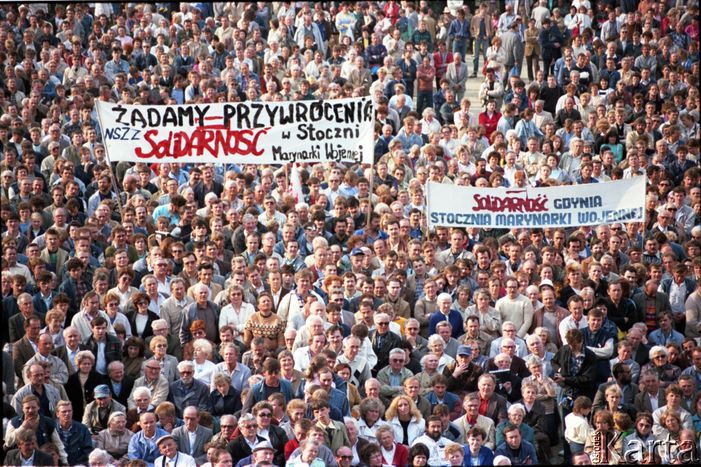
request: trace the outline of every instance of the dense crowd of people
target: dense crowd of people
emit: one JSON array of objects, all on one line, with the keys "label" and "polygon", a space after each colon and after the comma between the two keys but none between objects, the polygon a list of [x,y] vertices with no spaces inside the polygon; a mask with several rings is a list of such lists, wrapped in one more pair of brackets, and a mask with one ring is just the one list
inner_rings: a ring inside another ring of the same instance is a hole
[{"label": "dense crowd of people", "polygon": [[[440,466],[699,462],[701,419],[701,181],[699,165],[699,12],[696,0],[443,2],[374,2],[6,3],[0,6],[0,164],[2,259],[4,465],[243,466]],[[374,164],[309,163],[299,166],[301,191],[292,188],[289,166],[109,162],[94,104],[99,101],[140,105],[331,99],[371,95],[376,113]],[[550,187],[614,181],[646,176],[645,221],[562,228],[426,228],[426,181],[477,187]]]}]

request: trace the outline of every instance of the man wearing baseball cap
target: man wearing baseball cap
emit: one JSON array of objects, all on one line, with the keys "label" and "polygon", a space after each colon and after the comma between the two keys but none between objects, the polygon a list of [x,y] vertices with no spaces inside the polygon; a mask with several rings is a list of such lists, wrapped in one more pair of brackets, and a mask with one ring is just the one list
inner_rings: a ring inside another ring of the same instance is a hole
[{"label": "man wearing baseball cap", "polygon": [[85,408],[82,420],[92,433],[95,434],[104,429],[108,428],[109,417],[116,411],[126,413],[126,407],[113,399],[109,386],[104,383],[95,387],[93,392],[94,396],[94,401],[90,402]]},{"label": "man wearing baseball cap", "polygon": [[455,362],[447,365],[443,373],[448,379],[448,390],[457,394],[472,392],[476,390],[478,378],[483,372],[481,367],[472,362],[473,354],[473,350],[471,346],[467,345],[460,345],[457,350]]},{"label": "man wearing baseball cap", "polygon": [[169,434],[165,434],[157,439],[156,444],[159,450],[162,455],[155,459],[154,463],[154,467],[197,467],[194,458],[178,450],[178,446],[173,436]]}]

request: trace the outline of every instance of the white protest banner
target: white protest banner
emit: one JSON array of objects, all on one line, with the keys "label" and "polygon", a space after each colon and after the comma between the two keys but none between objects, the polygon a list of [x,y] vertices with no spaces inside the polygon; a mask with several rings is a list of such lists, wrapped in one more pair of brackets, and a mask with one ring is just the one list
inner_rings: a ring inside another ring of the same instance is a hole
[{"label": "white protest banner", "polygon": [[644,207],[646,178],[641,176],[612,182],[537,188],[479,188],[427,182],[427,211],[429,229],[436,226],[457,227],[528,228],[565,227],[608,224],[618,222],[636,222],[644,220]]},{"label": "white protest banner", "polygon": [[298,162],[336,162],[373,163],[374,139],[374,106],[369,97],[323,101],[215,103],[166,106],[147,106],[125,105],[98,101],[96,105],[103,138],[110,160],[156,163],[176,162],[191,163],[280,164]]}]

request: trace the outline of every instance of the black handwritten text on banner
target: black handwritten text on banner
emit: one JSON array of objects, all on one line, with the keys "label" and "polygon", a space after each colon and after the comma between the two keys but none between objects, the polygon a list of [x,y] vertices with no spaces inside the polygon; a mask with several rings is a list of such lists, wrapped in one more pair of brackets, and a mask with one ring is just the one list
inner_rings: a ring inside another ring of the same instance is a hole
[{"label": "black handwritten text on banner", "polygon": [[173,106],[145,106],[125,105],[103,102],[96,102],[102,128],[103,139],[111,160],[120,161],[205,163],[276,164],[295,162],[373,162],[374,120],[374,107],[369,97],[326,101],[260,102],[201,104]]}]

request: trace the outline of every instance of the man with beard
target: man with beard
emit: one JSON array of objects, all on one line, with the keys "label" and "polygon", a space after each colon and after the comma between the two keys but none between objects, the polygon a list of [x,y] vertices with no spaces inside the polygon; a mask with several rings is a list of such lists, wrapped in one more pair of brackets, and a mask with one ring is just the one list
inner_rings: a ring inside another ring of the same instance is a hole
[{"label": "man with beard", "polygon": [[429,453],[428,465],[436,466],[443,465],[445,457],[444,452],[445,448],[451,441],[442,436],[442,424],[440,416],[433,415],[428,418],[427,427],[425,434],[416,438],[412,444],[412,447],[420,443],[424,444],[429,449]]},{"label": "man with beard", "polygon": [[604,383],[599,386],[593,402],[593,411],[603,408],[606,408],[607,404],[605,398],[605,393],[607,388],[614,385],[618,386],[622,394],[621,403],[624,404],[634,405],[635,398],[639,391],[638,386],[632,382],[632,373],[630,368],[627,364],[621,363],[617,363],[612,370],[613,381]]}]

